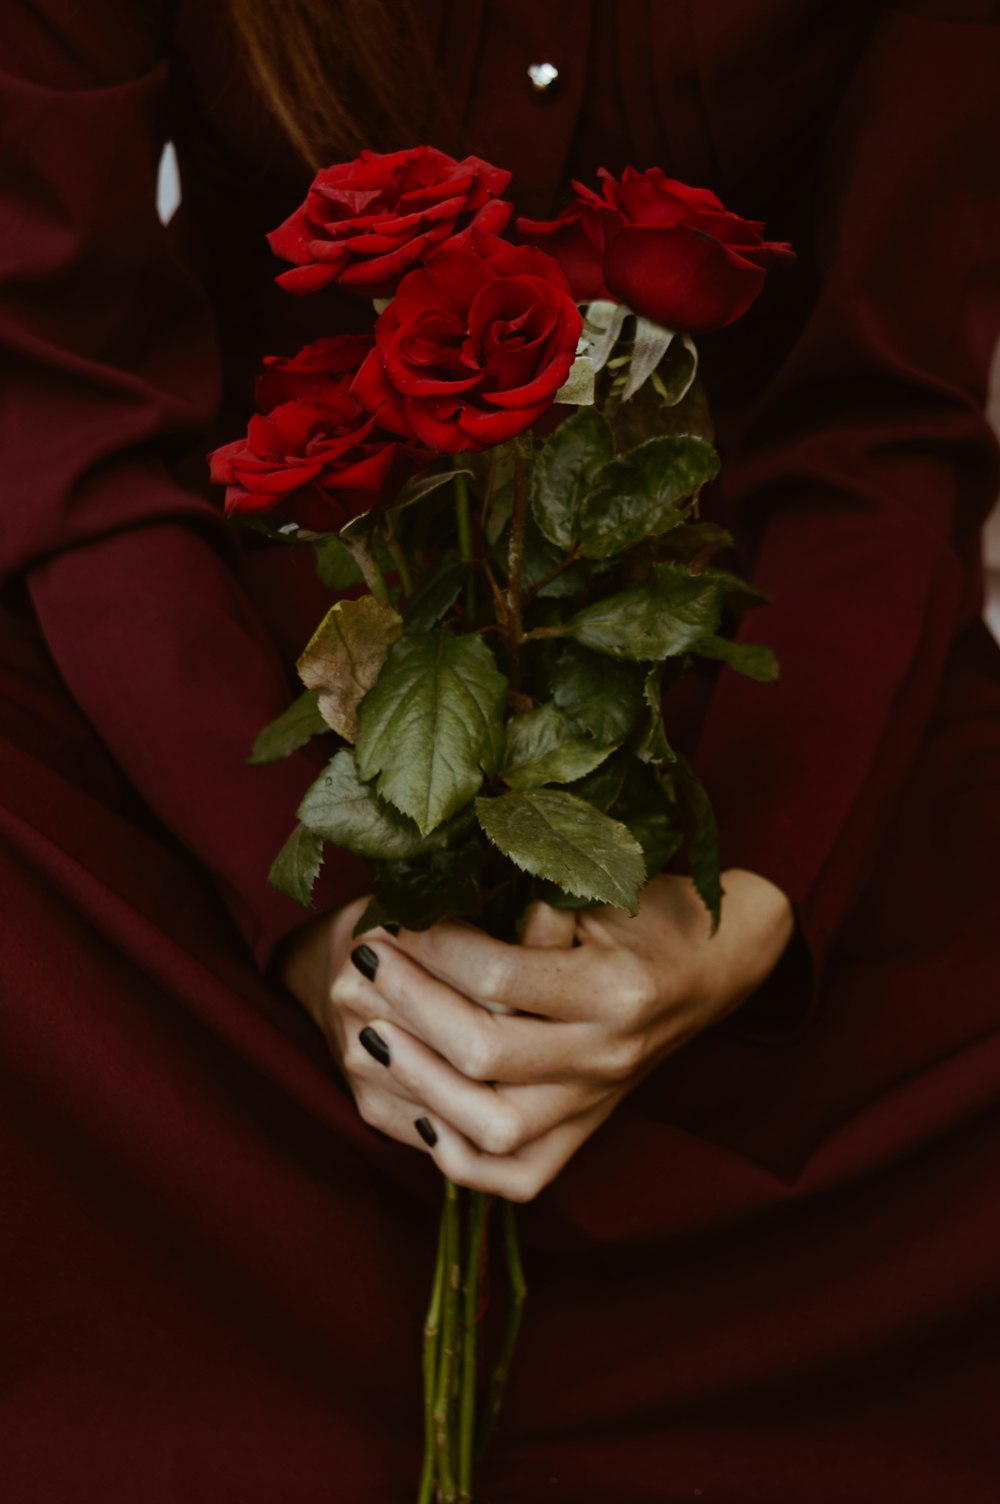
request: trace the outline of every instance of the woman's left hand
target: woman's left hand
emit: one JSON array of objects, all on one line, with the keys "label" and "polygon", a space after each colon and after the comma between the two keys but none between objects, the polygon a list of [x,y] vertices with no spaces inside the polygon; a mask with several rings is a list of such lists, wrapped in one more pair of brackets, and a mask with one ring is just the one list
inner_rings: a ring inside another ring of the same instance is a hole
[{"label": "woman's left hand", "polygon": [[423,1123],[404,1141],[435,1140],[429,1147],[441,1171],[457,1183],[521,1202],[535,1197],[638,1082],[667,1056],[739,1005],[773,969],[793,932],[792,906],[780,889],[755,873],[729,870],[719,931],[711,937],[708,916],[689,878],[662,875],[647,884],[636,918],[610,907],[565,913],[538,906],[521,945],[506,945],[463,923],[442,923],[423,933],[403,931],[391,941],[379,937],[354,952],[357,975],[342,982],[383,1047],[370,1059],[372,1073],[390,1072],[399,1095],[424,1105]]}]

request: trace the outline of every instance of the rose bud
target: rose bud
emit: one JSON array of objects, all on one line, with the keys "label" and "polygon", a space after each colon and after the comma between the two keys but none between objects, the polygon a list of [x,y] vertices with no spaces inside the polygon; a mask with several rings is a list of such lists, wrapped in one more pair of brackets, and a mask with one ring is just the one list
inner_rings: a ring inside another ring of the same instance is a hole
[{"label": "rose bud", "polygon": [[[589,238],[596,243],[595,216],[600,215],[603,227],[603,281],[609,296],[663,327],[699,334],[727,326],[745,313],[762,291],[768,267],[795,257],[789,244],[763,240],[763,225],[727,211],[714,193],[668,178],[659,167],[640,172],[627,167],[620,182],[602,169],[603,197],[575,182],[582,225],[589,226]],[[517,227],[527,236],[539,236],[558,223],[521,220]],[[559,233],[552,234],[552,253],[559,256],[563,245]],[[567,254],[569,267],[579,246],[571,245]]]}]

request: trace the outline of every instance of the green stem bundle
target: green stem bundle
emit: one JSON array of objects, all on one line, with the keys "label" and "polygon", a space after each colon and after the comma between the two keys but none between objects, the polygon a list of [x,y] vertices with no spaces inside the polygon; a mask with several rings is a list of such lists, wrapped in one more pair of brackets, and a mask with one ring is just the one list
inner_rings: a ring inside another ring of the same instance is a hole
[{"label": "green stem bundle", "polygon": [[[481,1192],[465,1192],[447,1180],[432,1290],[424,1331],[423,1365],[425,1454],[416,1504],[473,1504],[473,1477],[475,1461],[483,1454],[489,1436],[477,1433],[479,1334],[481,1293],[488,1214],[492,1199]],[[490,1390],[485,1430],[491,1431],[498,1415],[520,1321],[525,1289],[512,1206],[502,1202],[504,1215],[503,1236],[512,1303]]]}]

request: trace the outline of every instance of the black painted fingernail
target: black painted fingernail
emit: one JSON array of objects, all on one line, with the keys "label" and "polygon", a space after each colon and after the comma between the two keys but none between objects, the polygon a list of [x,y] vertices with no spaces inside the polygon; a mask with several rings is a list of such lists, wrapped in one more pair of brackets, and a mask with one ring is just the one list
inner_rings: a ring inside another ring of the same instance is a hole
[{"label": "black painted fingernail", "polygon": [[360,1042],[367,1052],[383,1066],[388,1066],[390,1062],[390,1051],[388,1046],[379,1034],[371,1027],[366,1027],[359,1035]]},{"label": "black painted fingernail", "polygon": [[438,1141],[438,1136],[433,1126],[427,1117],[422,1117],[415,1121],[414,1125],[421,1138],[429,1148],[435,1147]]},{"label": "black painted fingernail", "polygon": [[395,938],[400,932],[400,926],[397,922],[388,920],[383,923],[382,928],[389,934]]},{"label": "black painted fingernail", "polygon": [[374,980],[379,964],[379,959],[376,953],[366,945],[361,945],[353,950],[351,954],[351,960],[358,970],[370,981]]}]

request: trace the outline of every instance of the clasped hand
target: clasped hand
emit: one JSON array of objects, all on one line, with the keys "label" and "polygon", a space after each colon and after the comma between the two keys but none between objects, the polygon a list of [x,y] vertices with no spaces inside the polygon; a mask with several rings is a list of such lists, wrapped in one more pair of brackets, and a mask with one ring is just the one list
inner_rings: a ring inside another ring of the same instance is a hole
[{"label": "clasped hand", "polygon": [[445,921],[424,932],[374,930],[359,942],[351,937],[365,899],[315,921],[290,944],[283,963],[283,979],[320,1025],[366,1123],[405,1144],[425,1148],[452,1181],[518,1202],[534,1198],[640,1080],[665,1058],[736,1007],[773,969],[792,933],[792,907],[780,889],[752,872],[727,871],[722,922],[714,938],[703,906],[688,878],[663,875],[650,880],[634,919],[611,907],[568,912],[537,905],[530,914],[521,944],[504,944],[463,923]]}]

